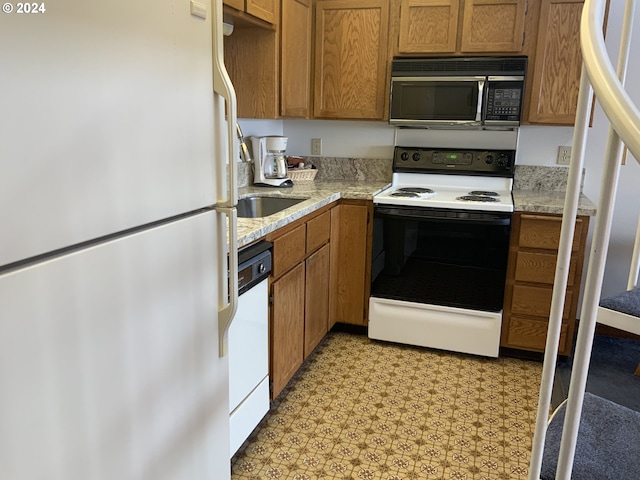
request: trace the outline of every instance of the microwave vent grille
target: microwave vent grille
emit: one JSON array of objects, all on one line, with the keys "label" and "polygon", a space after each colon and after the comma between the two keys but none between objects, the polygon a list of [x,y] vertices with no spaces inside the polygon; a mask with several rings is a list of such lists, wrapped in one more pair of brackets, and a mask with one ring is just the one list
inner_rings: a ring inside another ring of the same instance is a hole
[{"label": "microwave vent grille", "polygon": [[428,75],[432,74],[441,75],[489,75],[512,74],[524,75],[526,70],[527,62],[526,57],[457,57],[453,58],[395,58],[392,63],[392,75],[405,75],[409,74],[420,75]]}]

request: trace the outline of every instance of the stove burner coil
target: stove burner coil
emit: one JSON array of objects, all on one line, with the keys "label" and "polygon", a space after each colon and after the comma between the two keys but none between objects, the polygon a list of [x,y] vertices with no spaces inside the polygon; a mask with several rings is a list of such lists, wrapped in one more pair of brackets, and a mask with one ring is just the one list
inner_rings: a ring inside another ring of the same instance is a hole
[{"label": "stove burner coil", "polygon": [[435,192],[431,189],[429,188],[417,187],[402,187],[404,188],[400,188],[396,191],[403,192],[422,194],[431,194]]},{"label": "stove burner coil", "polygon": [[398,197],[417,198],[421,196],[418,193],[402,191],[395,191],[390,194],[390,196],[394,197]]},{"label": "stove burner coil", "polygon": [[496,198],[491,196],[475,195],[464,195],[466,196],[461,196],[456,198],[457,200],[464,201],[486,202],[496,202],[499,200]]},{"label": "stove burner coil", "polygon": [[470,192],[469,191],[468,195],[475,196],[481,196],[498,197],[499,195],[497,192],[489,191],[475,190]]}]

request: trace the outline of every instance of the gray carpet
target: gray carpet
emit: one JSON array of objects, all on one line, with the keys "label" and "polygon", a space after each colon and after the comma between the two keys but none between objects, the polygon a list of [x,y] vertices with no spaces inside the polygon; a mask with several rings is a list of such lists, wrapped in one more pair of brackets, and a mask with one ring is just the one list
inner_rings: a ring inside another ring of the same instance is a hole
[{"label": "gray carpet", "polygon": [[638,317],[640,317],[640,288],[636,288],[629,291],[626,291],[614,296],[603,299],[600,302],[600,306],[619,312],[621,312]]},{"label": "gray carpet", "polygon": [[[640,340],[622,338],[599,335],[595,335],[586,391],[636,411],[640,411],[640,378],[634,375],[635,370],[640,362]],[[573,360],[573,355],[564,361],[559,361],[556,373],[556,389],[554,397],[561,400],[567,397],[570,377],[570,371]]]},{"label": "gray carpet", "polygon": [[[640,475],[640,413],[586,392],[584,400],[571,478],[575,480],[637,480]],[[554,480],[565,412],[564,404],[552,419],[547,431],[541,474],[541,480]]]}]

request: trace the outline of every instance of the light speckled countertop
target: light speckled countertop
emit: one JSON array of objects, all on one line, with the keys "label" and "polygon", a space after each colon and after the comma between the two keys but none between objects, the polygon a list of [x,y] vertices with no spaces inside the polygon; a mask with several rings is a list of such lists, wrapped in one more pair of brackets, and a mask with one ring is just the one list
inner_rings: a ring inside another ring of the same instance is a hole
[{"label": "light speckled countertop", "polygon": [[[513,192],[515,211],[522,211],[534,213],[541,213],[562,214],[563,212],[568,173],[568,168],[564,167],[516,165]],[[578,215],[592,216],[596,214],[596,207],[582,192],[579,198]],[[586,172],[582,171],[582,184]]]},{"label": "light speckled countertop", "polygon": [[[513,193],[514,204],[515,211],[521,211],[533,213],[539,213],[562,214],[564,208],[565,192],[561,191],[518,190],[514,188]],[[596,207],[585,195],[581,193],[579,198],[578,215],[594,216],[596,213]]]},{"label": "light speckled countertop", "polygon": [[341,198],[352,199],[372,199],[375,194],[390,185],[390,182],[378,181],[352,181],[329,180],[325,181],[298,182],[291,188],[279,188],[255,187],[251,186],[240,188],[238,193],[240,198],[252,195],[303,198],[307,200],[267,217],[257,218],[238,218],[238,247],[243,247],[288,224],[312,212]]},{"label": "light speckled countertop", "polygon": [[[298,182],[291,188],[265,188],[246,186],[239,189],[239,198],[252,195],[305,198],[306,200],[271,216],[251,219],[238,218],[238,246],[243,247],[292,222],[320,208],[341,198],[354,199],[372,199],[374,195],[391,184],[391,160],[366,161],[366,169],[359,164],[357,159],[323,159],[316,180],[311,182]],[[568,169],[564,167],[548,167],[517,165],[513,191],[515,212],[562,214],[563,210]],[[592,216],[596,214],[596,207],[584,194],[580,194],[578,214]],[[248,166],[240,163],[243,184],[247,186],[251,174]],[[333,180],[324,178],[342,178],[347,170],[353,180]],[[319,160],[314,157],[315,163]]]}]

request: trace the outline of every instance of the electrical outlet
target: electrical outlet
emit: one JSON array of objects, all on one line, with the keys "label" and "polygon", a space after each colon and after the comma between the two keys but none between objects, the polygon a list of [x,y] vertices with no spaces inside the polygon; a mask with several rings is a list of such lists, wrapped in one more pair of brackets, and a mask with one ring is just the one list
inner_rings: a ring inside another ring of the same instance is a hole
[{"label": "electrical outlet", "polygon": [[571,160],[571,155],[572,147],[570,146],[559,146],[558,149],[557,164],[562,165],[569,165]]},{"label": "electrical outlet", "polygon": [[312,138],[311,141],[311,155],[321,155],[322,153],[322,139],[320,138]]}]

